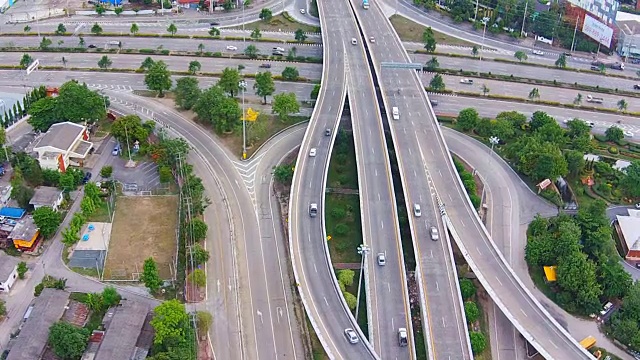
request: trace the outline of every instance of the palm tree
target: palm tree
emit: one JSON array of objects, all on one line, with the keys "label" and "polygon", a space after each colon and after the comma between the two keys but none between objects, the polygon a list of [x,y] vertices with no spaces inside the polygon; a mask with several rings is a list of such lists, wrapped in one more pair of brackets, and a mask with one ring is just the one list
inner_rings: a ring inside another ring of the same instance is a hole
[{"label": "palm tree", "polygon": [[574,105],[579,106],[581,105],[583,96],[581,95],[583,94],[578,93],[576,97],[573,102]]},{"label": "palm tree", "polygon": [[481,89],[483,93],[483,95],[487,96],[486,95],[490,92],[490,89],[485,85],[487,84],[483,84]]},{"label": "palm tree", "polygon": [[474,57],[478,55],[478,47],[474,45],[471,51],[471,52]]},{"label": "palm tree", "polygon": [[66,69],[67,62],[67,59],[63,56],[61,60],[63,64],[63,65]]},{"label": "palm tree", "polygon": [[201,42],[198,46],[199,53],[203,54],[202,53],[203,51],[205,47],[206,46],[202,43]]},{"label": "palm tree", "polygon": [[625,111],[628,107],[628,104],[626,100],[624,99],[622,99],[617,102],[618,109],[621,111]]},{"label": "palm tree", "polygon": [[137,24],[135,23],[134,22],[131,26],[130,31],[130,33],[134,35],[134,36],[139,32],[139,28]]},{"label": "palm tree", "polygon": [[172,23],[168,26],[167,31],[173,36],[174,36],[178,29],[174,23]]},{"label": "palm tree", "polygon": [[538,88],[533,88],[530,92],[528,96],[529,99],[532,100],[536,100],[540,98],[540,93]]}]

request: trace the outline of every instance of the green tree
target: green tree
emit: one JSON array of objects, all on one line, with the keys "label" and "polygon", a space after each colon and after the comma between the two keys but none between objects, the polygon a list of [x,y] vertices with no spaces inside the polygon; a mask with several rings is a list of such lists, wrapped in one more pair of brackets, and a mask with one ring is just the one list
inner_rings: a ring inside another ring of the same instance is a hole
[{"label": "green tree", "polygon": [[255,45],[251,44],[245,48],[244,53],[246,56],[252,59],[253,59],[257,58],[259,54],[259,50]]},{"label": "green tree", "polygon": [[431,80],[429,84],[429,90],[436,92],[441,92],[445,90],[445,84],[443,79],[441,75],[439,74],[435,74],[433,78]]},{"label": "green tree", "polygon": [[103,30],[99,24],[95,23],[90,30],[92,34],[99,35],[103,32]]},{"label": "green tree", "polygon": [[290,164],[282,164],[284,165],[279,165],[274,167],[273,169],[273,173],[274,179],[278,182],[282,184],[286,184],[290,183],[293,177],[293,166]]},{"label": "green tree", "polygon": [[483,84],[481,88],[481,90],[484,96],[486,96],[490,91],[490,89],[485,85],[487,84]]},{"label": "green tree", "polygon": [[40,233],[47,239],[51,238],[56,232],[62,220],[60,214],[48,206],[43,206],[38,208],[33,211],[33,218],[34,222],[38,227],[40,229]]},{"label": "green tree", "polygon": [[68,60],[63,56],[61,59],[61,63],[62,62],[64,67],[66,68]]},{"label": "green tree", "polygon": [[298,79],[299,77],[299,73],[296,67],[291,67],[287,66],[282,72],[282,78],[287,81],[294,81]]},{"label": "green tree", "polygon": [[623,111],[627,110],[628,106],[628,104],[626,100],[624,99],[622,99],[617,102],[617,106],[619,110],[619,111]]},{"label": "green tree", "polygon": [[472,55],[472,56],[476,57],[474,56],[478,56],[478,47],[474,45],[471,51]]},{"label": "green tree", "polygon": [[200,334],[204,334],[208,333],[211,324],[213,319],[212,315],[208,312],[204,311],[197,311],[196,314],[196,322],[198,329],[198,333]]},{"label": "green tree", "polygon": [[29,25],[25,25],[27,26],[24,26],[23,30],[26,34],[27,33],[31,31],[31,27]]},{"label": "green tree", "polygon": [[534,101],[539,99],[540,97],[540,92],[538,88],[533,88],[528,95],[528,97],[530,100],[534,100]]},{"label": "green tree", "polygon": [[585,315],[593,313],[599,310],[601,306],[599,298],[602,294],[602,289],[600,285],[597,281],[595,264],[587,258],[586,254],[576,251],[569,255],[565,256],[559,261],[557,269],[557,282],[560,287],[569,294],[572,304],[576,310]]},{"label": "green tree", "polygon": [[191,61],[188,66],[188,72],[192,75],[196,74],[201,68],[201,63],[197,61]]},{"label": "green tree", "polygon": [[171,75],[166,65],[163,61],[157,61],[150,67],[148,71],[145,75],[144,81],[148,89],[153,91],[157,91],[160,97],[163,97],[164,92],[170,89],[172,85]]},{"label": "green tree", "polygon": [[52,43],[52,40],[48,39],[50,38],[43,37],[40,43],[39,47],[44,50],[48,48]]},{"label": "green tree", "polygon": [[202,54],[204,49],[205,49],[205,45],[202,43],[201,42],[198,46],[198,51],[201,55]]},{"label": "green tree", "polygon": [[464,300],[468,300],[476,294],[476,288],[472,281],[472,280],[465,278],[460,278],[459,281],[461,295]]},{"label": "green tree", "polygon": [[514,57],[519,61],[522,62],[527,60],[528,58],[527,54],[523,51],[519,50],[521,51],[517,51],[514,53]]},{"label": "green tree", "polygon": [[55,34],[58,35],[63,35],[65,34],[67,30],[63,23],[59,23],[61,24],[58,24],[56,31],[55,29]]},{"label": "green tree", "polygon": [[429,27],[424,30],[422,38],[423,40],[424,48],[425,48],[427,52],[434,52],[436,49],[436,41],[434,33],[431,27]]},{"label": "green tree", "polygon": [[273,80],[271,72],[267,72],[257,73],[255,76],[255,82],[253,87],[256,91],[256,95],[262,97],[265,104],[267,103],[267,96],[273,95],[275,91],[275,84]]},{"label": "green tree", "polygon": [[462,130],[466,132],[471,130],[475,128],[480,119],[479,115],[474,108],[467,108],[462,110],[461,110],[457,118],[457,124]]},{"label": "green tree", "polygon": [[120,14],[125,10],[121,7],[117,7],[114,9],[114,13],[118,16],[120,16]]},{"label": "green tree", "polygon": [[206,275],[204,271],[200,269],[195,269],[188,275],[187,280],[192,283],[199,287],[204,287],[206,284]]},{"label": "green tree", "polygon": [[212,124],[216,132],[221,133],[228,132],[235,128],[236,124],[239,124],[242,114],[242,112],[237,102],[233,99],[225,96],[224,91],[218,86],[213,86],[202,93],[193,107],[194,112],[197,114],[199,119]]},{"label": "green tree", "polygon": [[169,183],[173,179],[173,175],[170,167],[165,165],[158,166],[159,180],[162,184],[166,184]]},{"label": "green tree", "polygon": [[24,279],[25,275],[28,270],[28,268],[26,262],[22,261],[18,263],[17,268],[18,275],[19,279]]},{"label": "green tree", "polygon": [[130,29],[130,33],[135,36],[139,31],[139,27],[136,23],[132,23]]},{"label": "green tree", "polygon": [[189,318],[184,305],[177,300],[170,300],[162,303],[154,309],[154,316],[151,322],[151,324],[155,331],[154,344],[158,345],[162,344],[167,340],[177,340],[177,342],[185,341],[186,335],[186,330],[189,325]]},{"label": "green tree", "polygon": [[238,70],[234,68],[225,68],[223,71],[217,84],[219,87],[229,94],[230,97],[234,97],[240,90],[240,84],[242,79]]},{"label": "green tree", "polygon": [[187,236],[192,236],[194,241],[199,242],[207,238],[208,226],[205,222],[197,218],[192,220],[189,226],[189,231],[188,229],[189,235]]},{"label": "green tree", "polygon": [[167,31],[168,32],[173,36],[175,35],[178,29],[174,23],[172,23],[168,26]]},{"label": "green tree", "polygon": [[210,255],[208,251],[203,248],[198,244],[196,244],[193,248],[193,255],[192,253],[194,265],[196,266],[205,264],[209,259]]},{"label": "green tree", "polygon": [[58,321],[52,325],[49,329],[48,343],[52,347],[53,351],[58,358],[65,359],[79,359],[83,354],[87,346],[89,338],[89,331],[84,328],[80,328],[63,321]]},{"label": "green tree", "polygon": [[210,36],[215,37],[219,37],[220,35],[221,34],[219,29],[212,27],[208,32]]},{"label": "green tree", "polygon": [[296,113],[300,112],[300,105],[296,97],[295,93],[291,92],[289,93],[281,93],[274,96],[272,108],[272,113],[278,114],[279,118],[284,121],[288,120],[290,115]]},{"label": "green tree", "polygon": [[578,177],[583,170],[584,170],[585,166],[584,153],[576,150],[567,150],[564,154],[566,160],[569,173],[574,177]]},{"label": "green tree", "polygon": [[624,131],[620,128],[616,126],[610,126],[612,127],[607,128],[605,132],[606,139],[609,141],[616,142],[621,140],[624,139]]},{"label": "green tree", "polygon": [[567,61],[566,56],[563,52],[562,54],[560,54],[558,58],[555,62],[555,66],[559,68],[566,68],[567,66]]},{"label": "green tree", "polygon": [[599,282],[603,287],[603,295],[607,298],[624,298],[633,284],[633,280],[628,272],[627,273],[620,263],[614,259],[610,259],[605,262],[598,265],[598,278]]},{"label": "green tree", "polygon": [[345,270],[339,270],[337,273],[337,277],[339,282],[343,284],[345,287],[349,287],[353,285],[354,278],[356,273],[352,270],[348,269],[343,269]]},{"label": "green tree", "polygon": [[83,36],[79,36],[78,39],[79,37],[79,45],[80,47],[84,47],[85,45],[85,41]]},{"label": "green tree", "polygon": [[578,93],[576,97],[573,101],[573,104],[576,106],[580,106],[582,104],[583,98],[582,94]]},{"label": "green tree", "polygon": [[137,141],[142,145],[146,145],[148,142],[148,138],[152,129],[145,125],[139,117],[135,115],[125,115],[115,120],[112,125],[111,129],[111,133],[120,143],[129,147],[133,147],[135,142]]},{"label": "green tree", "polygon": [[154,259],[150,257],[145,260],[143,266],[143,271],[141,275],[140,274],[140,279],[150,291],[152,293],[156,293],[162,284],[162,281],[159,274],[156,263]]},{"label": "green tree", "polygon": [[251,33],[250,36],[252,39],[257,40],[261,38],[262,36],[261,32],[259,28],[254,28]]},{"label": "green tree", "polygon": [[122,297],[121,296],[113,286],[106,286],[103,290],[101,294],[101,295],[103,302],[106,307],[110,307],[115,306],[120,303]]},{"label": "green tree", "polygon": [[142,69],[149,70],[155,63],[155,61],[150,57],[146,57],[141,64],[140,69]]},{"label": "green tree", "polygon": [[634,197],[640,197],[640,161],[632,161],[630,165],[625,169],[626,172],[626,176],[623,176],[620,182],[619,186],[627,196]]},{"label": "green tree", "polygon": [[33,62],[33,58],[28,54],[24,53],[22,57],[19,64],[24,69],[25,69]]},{"label": "green tree", "polygon": [[469,334],[472,351],[474,355],[476,355],[482,353],[486,348],[487,343],[485,335],[483,333],[474,331],[470,331]]},{"label": "green tree", "polygon": [[310,96],[311,99],[315,100],[318,98],[321,87],[321,85],[320,84],[316,84],[312,90]]},{"label": "green tree", "polygon": [[112,62],[107,55],[103,55],[99,61],[98,60],[98,64],[99,68],[104,69],[108,69],[112,64]]},{"label": "green tree", "polygon": [[182,77],[176,81],[176,87],[174,91],[176,105],[185,110],[190,110],[194,105],[197,101],[201,93],[199,85],[198,79],[193,77]]},{"label": "green tree", "polygon": [[346,291],[343,291],[342,293],[349,309],[353,310],[355,309],[357,304],[357,300],[356,296]]},{"label": "green tree", "polygon": [[4,300],[0,300],[0,317],[2,317],[6,315],[7,314],[6,305],[5,301]]},{"label": "green tree", "polygon": [[427,71],[433,72],[434,71],[439,68],[439,63],[436,57],[434,55],[430,60],[426,62],[425,66]]},{"label": "green tree", "polygon": [[272,11],[268,8],[263,8],[260,13],[259,16],[260,19],[266,22],[270,21],[273,15],[272,16]]},{"label": "green tree", "polygon": [[303,43],[307,38],[307,36],[302,29],[297,29],[295,32],[295,40],[301,43]]},{"label": "green tree", "polygon": [[113,166],[109,165],[107,166],[103,166],[100,171],[100,176],[107,179],[111,177],[113,173]]},{"label": "green tree", "polygon": [[467,301],[465,302],[464,303],[464,309],[466,317],[466,319],[469,324],[473,324],[474,323],[478,320],[480,313],[479,309],[476,303],[472,301]]},{"label": "green tree", "polygon": [[104,7],[101,5],[96,5],[95,10],[98,15],[103,15],[106,11],[105,7]]}]

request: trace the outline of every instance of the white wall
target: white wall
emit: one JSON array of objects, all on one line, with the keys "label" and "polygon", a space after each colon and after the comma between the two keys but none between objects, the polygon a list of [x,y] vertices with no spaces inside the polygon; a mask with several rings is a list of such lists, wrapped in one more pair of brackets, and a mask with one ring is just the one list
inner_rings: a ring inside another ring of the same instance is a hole
[{"label": "white wall", "polygon": [[10,274],[8,279],[4,279],[4,281],[0,283],[0,292],[9,292],[11,288],[12,288],[15,282],[18,277],[17,269],[17,265],[11,274]]}]

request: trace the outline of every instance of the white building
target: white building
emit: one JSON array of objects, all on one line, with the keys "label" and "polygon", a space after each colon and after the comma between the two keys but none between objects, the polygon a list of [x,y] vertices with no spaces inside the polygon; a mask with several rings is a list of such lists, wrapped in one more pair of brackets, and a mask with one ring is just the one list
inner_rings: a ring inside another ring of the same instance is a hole
[{"label": "white building", "polygon": [[15,258],[11,256],[7,255],[3,252],[0,252],[0,292],[9,292],[13,286],[15,282],[18,277],[17,266],[19,261]]},{"label": "white building", "polygon": [[38,152],[38,159],[42,168],[65,172],[70,165],[77,166],[83,166],[84,161],[87,157],[93,147],[93,143],[87,141],[89,137],[86,127],[82,125],[69,122],[64,122],[52,125],[45,135],[39,141],[34,148],[34,152]]},{"label": "white building", "polygon": [[47,206],[57,211],[63,200],[63,191],[59,189],[54,187],[41,186],[35,189],[34,194],[30,201],[30,205],[34,206],[34,209],[37,209],[41,207]]},{"label": "white building", "polygon": [[618,34],[618,41],[616,50],[619,55],[625,57],[640,58],[640,15],[621,12],[618,12],[616,18],[616,25],[619,29]]}]

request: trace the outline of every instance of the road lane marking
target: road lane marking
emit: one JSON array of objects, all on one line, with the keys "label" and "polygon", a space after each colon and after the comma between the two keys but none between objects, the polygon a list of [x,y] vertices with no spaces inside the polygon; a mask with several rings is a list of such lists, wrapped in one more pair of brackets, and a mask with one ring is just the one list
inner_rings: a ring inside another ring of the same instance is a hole
[{"label": "road lane marking", "polygon": [[479,255],[482,256],[482,253],[478,247],[476,245],[476,249]]},{"label": "road lane marking", "polygon": [[327,297],[323,297],[324,300],[327,306],[329,306],[328,302],[326,298]]},{"label": "road lane marking", "polygon": [[311,233],[309,233],[308,236],[308,241],[311,242]]},{"label": "road lane marking", "polygon": [[435,283],[436,291],[439,291],[439,283],[436,281]]},{"label": "road lane marking", "polygon": [[371,149],[372,154],[375,154],[375,151],[373,147]]},{"label": "road lane marking", "polygon": [[415,177],[417,177],[417,173],[415,169],[413,170],[414,176]]},{"label": "road lane marking", "polygon": [[378,201],[381,201],[381,197],[380,193],[376,194],[378,195]]},{"label": "road lane marking", "polygon": [[497,276],[496,279],[501,286],[503,286],[503,285],[499,278]]},{"label": "road lane marking", "polygon": [[529,317],[528,316],[524,310],[523,311],[521,307],[520,310],[525,316],[525,317]]},{"label": "road lane marking", "polygon": [[258,316],[259,317],[262,324],[263,324],[263,315],[261,311],[257,310],[256,311],[256,312]]},{"label": "road lane marking", "polygon": [[378,174],[377,169],[375,169],[375,175],[377,178]]},{"label": "road lane marking", "polygon": [[384,229],[384,223],[381,219],[381,229]]},{"label": "road lane marking", "polygon": [[549,341],[554,347],[558,348],[558,347],[553,341],[549,340]]},{"label": "road lane marking", "polygon": [[442,321],[443,327],[446,327],[445,319],[443,316]]},{"label": "road lane marking", "polygon": [[317,271],[318,273],[317,268],[315,263],[313,264],[315,272],[317,273]]}]

